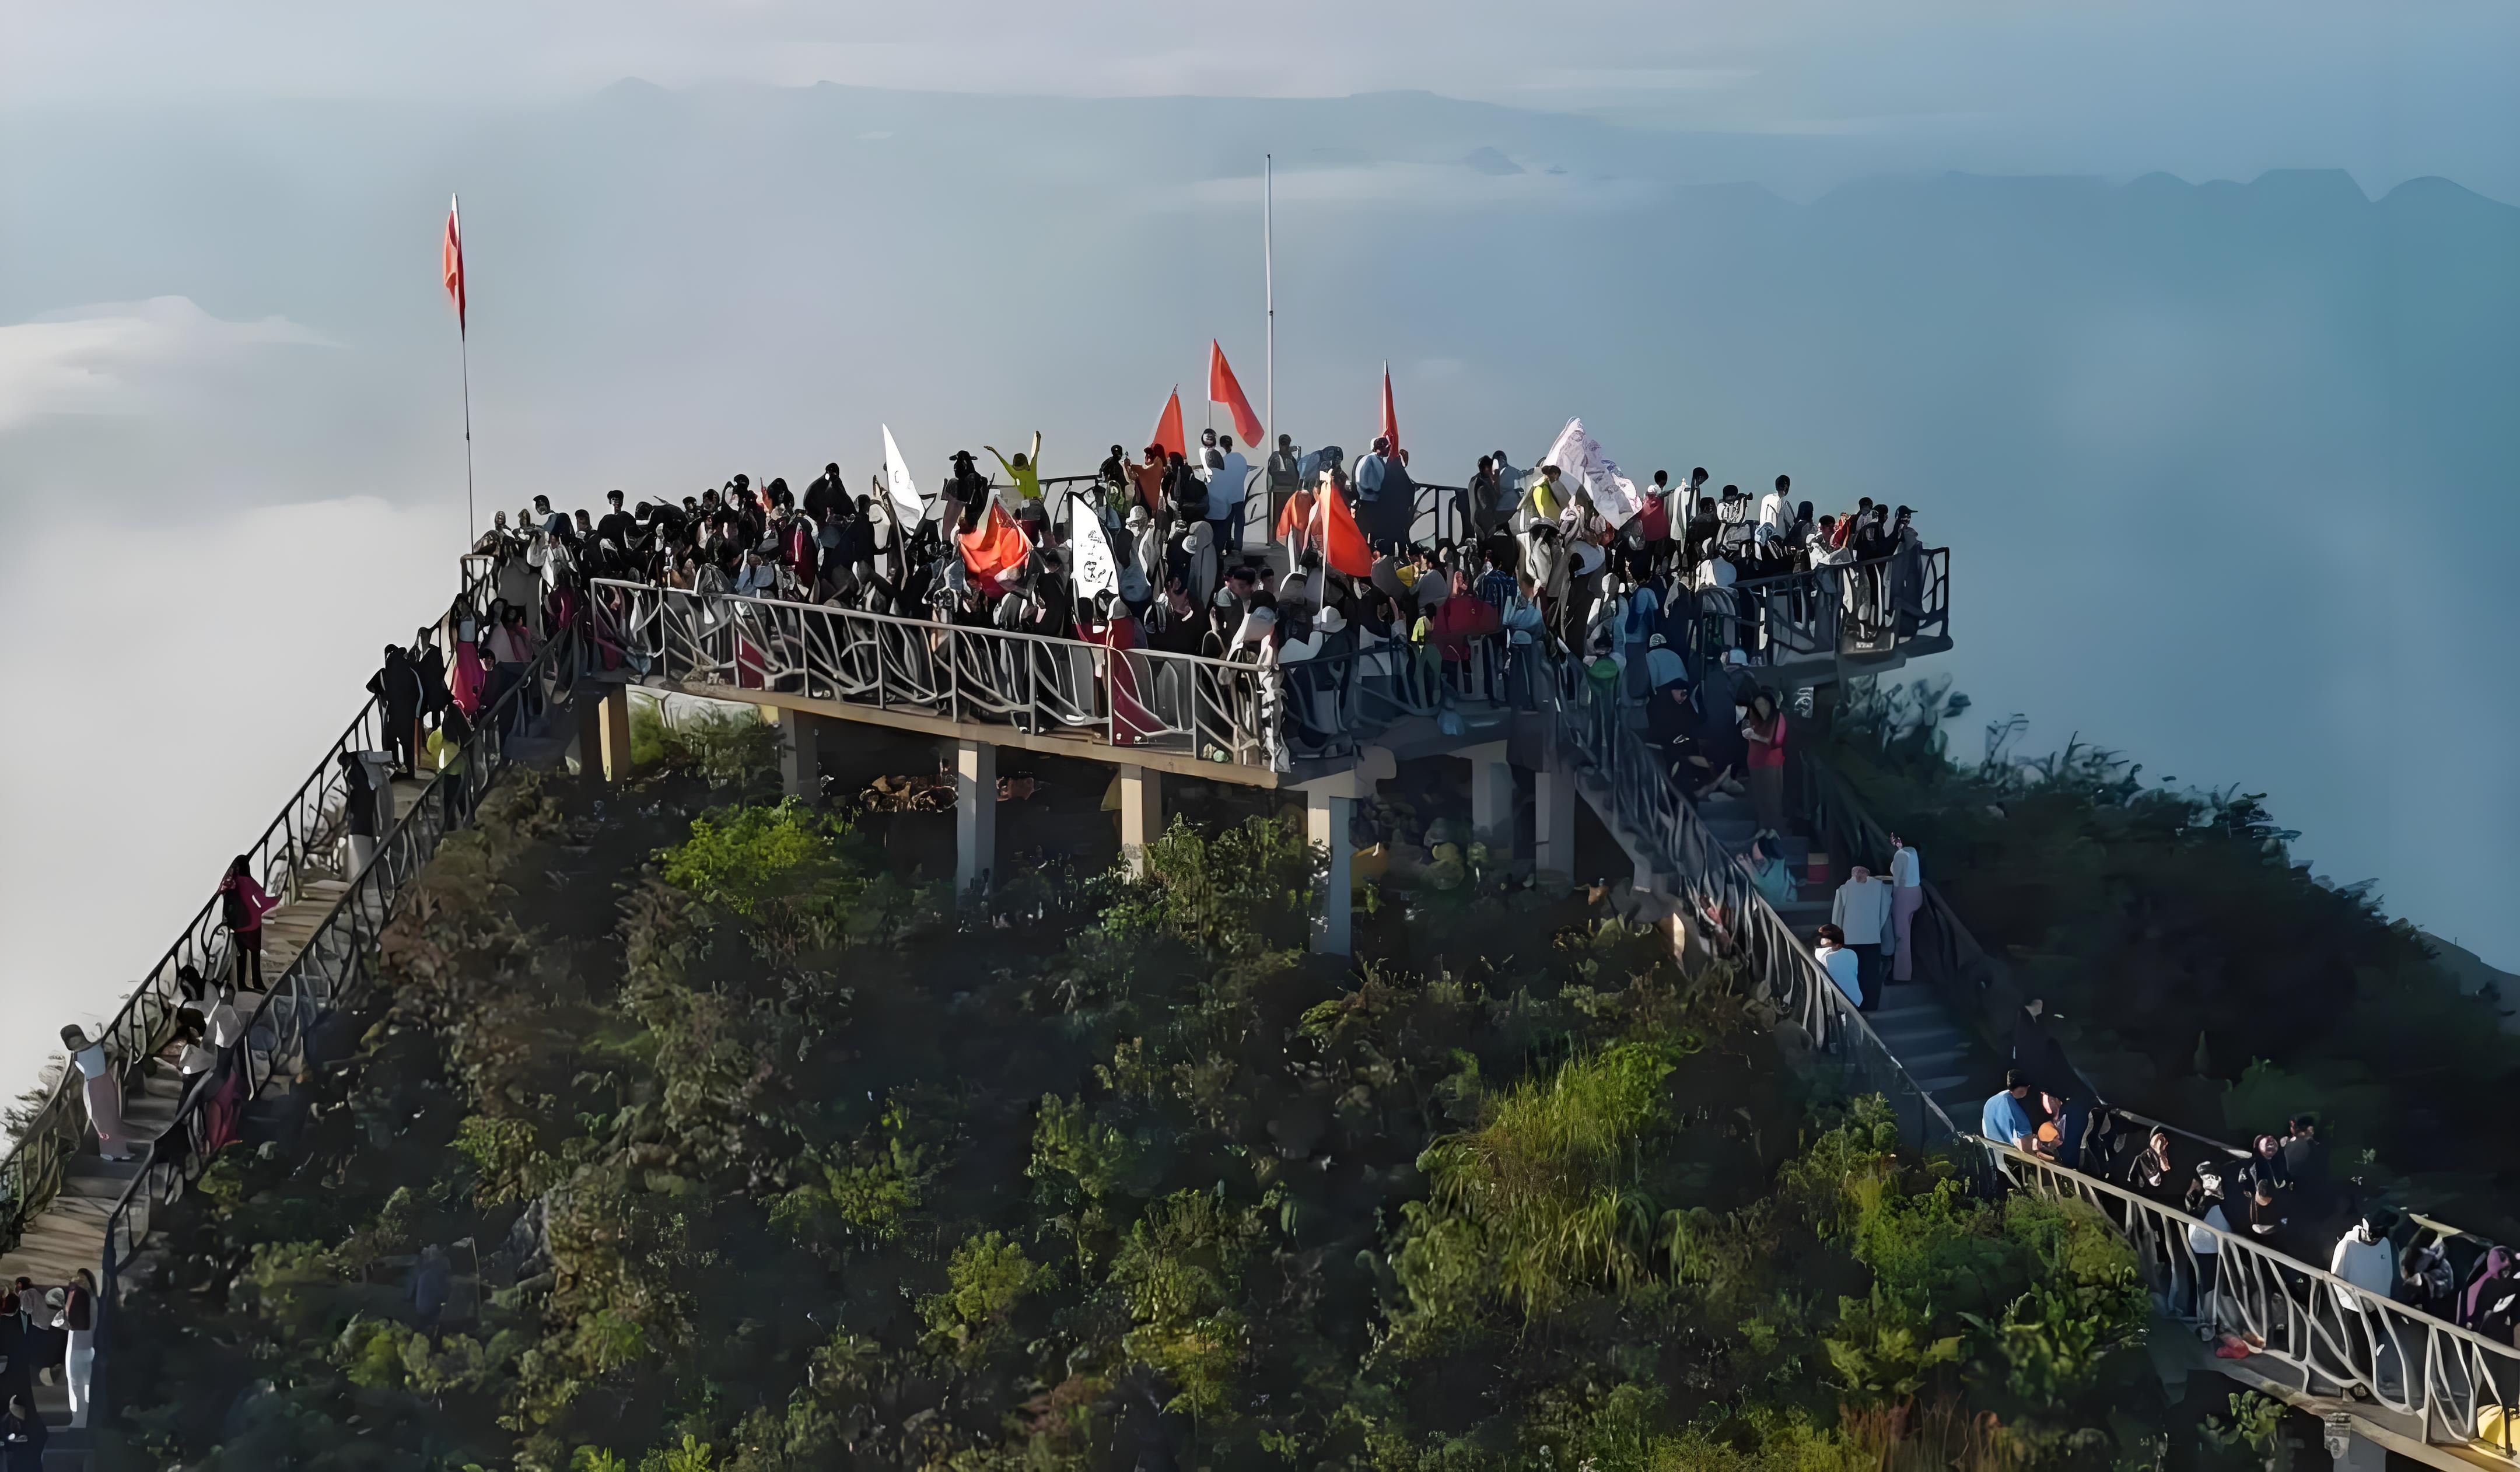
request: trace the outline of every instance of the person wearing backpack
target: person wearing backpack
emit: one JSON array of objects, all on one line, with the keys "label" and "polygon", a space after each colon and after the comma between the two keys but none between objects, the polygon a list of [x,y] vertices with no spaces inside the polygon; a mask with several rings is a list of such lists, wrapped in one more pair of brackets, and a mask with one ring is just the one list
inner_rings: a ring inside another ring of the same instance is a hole
[{"label": "person wearing backpack", "polygon": [[234,859],[219,887],[222,924],[229,930],[233,985],[240,990],[265,991],[261,968],[262,919],[280,904],[251,877],[249,857],[241,854]]}]

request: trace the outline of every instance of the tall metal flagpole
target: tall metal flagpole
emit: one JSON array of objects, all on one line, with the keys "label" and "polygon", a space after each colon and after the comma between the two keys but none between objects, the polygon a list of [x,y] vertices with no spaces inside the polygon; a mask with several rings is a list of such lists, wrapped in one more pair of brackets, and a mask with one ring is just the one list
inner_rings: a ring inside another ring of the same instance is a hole
[{"label": "tall metal flagpole", "polygon": [[474,505],[472,451],[472,436],[470,423],[469,400],[469,345],[468,335],[459,330],[459,353],[462,366],[465,436],[467,456],[468,518],[468,544],[477,540],[477,520]]},{"label": "tall metal flagpole", "polygon": [[1269,439],[1262,449],[1265,454],[1274,454],[1276,426],[1274,412],[1274,365],[1273,156],[1264,153],[1264,301],[1266,309],[1264,390],[1267,418],[1264,433]]},{"label": "tall metal flagpole", "polygon": [[[465,437],[467,457],[468,522],[468,551],[477,539],[477,514],[474,508],[474,482],[472,457],[472,434],[470,422],[469,397],[469,329],[465,314],[459,310],[459,357],[461,366]],[[461,250],[460,198],[450,196],[450,217],[458,223],[458,249]]]}]

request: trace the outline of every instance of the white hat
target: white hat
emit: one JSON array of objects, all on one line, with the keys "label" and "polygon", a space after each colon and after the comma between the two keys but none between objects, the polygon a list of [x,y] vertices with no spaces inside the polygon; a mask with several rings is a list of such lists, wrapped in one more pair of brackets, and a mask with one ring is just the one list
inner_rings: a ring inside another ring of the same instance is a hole
[{"label": "white hat", "polygon": [[1726,651],[1723,662],[1728,666],[1746,667],[1748,663],[1745,651],[1737,647],[1732,647]]},{"label": "white hat", "polygon": [[1317,630],[1326,633],[1334,633],[1347,628],[1347,621],[1338,607],[1333,604],[1323,607],[1315,617],[1314,623]]}]

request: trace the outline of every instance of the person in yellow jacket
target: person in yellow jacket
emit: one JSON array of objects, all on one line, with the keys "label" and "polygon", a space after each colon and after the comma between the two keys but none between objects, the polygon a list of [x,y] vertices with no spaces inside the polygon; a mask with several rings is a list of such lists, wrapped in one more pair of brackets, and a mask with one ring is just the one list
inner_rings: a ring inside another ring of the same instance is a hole
[{"label": "person in yellow jacket", "polygon": [[1029,454],[1019,451],[1011,460],[991,446],[983,446],[996,459],[1012,481],[1015,495],[1023,501],[1038,502],[1041,498],[1039,462],[1041,435],[1037,430],[1032,438]]},{"label": "person in yellow jacket", "polygon": [[470,724],[459,707],[450,705],[445,711],[438,727],[428,733],[424,749],[425,766],[436,773],[443,806],[444,825],[451,829],[460,824],[466,809],[466,757],[464,747],[472,733]]}]

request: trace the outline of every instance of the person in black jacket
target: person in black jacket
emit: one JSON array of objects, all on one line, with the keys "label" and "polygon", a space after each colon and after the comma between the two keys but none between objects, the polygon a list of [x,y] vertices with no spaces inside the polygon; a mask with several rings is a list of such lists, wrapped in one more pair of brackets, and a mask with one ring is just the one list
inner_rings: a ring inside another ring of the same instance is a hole
[{"label": "person in black jacket", "polygon": [[0,1417],[0,1472],[42,1472],[49,1433],[45,1424],[33,1410],[29,1397],[21,1394],[10,1397],[5,1417]]},{"label": "person in black jacket", "polygon": [[382,667],[366,688],[377,697],[382,716],[382,732],[388,751],[393,755],[398,776],[410,777],[417,768],[419,745],[419,719],[427,694],[426,683],[402,648],[389,645],[384,647]]}]

